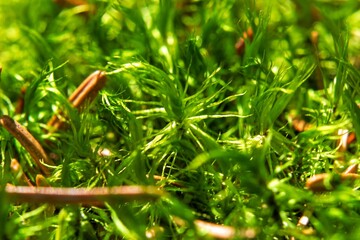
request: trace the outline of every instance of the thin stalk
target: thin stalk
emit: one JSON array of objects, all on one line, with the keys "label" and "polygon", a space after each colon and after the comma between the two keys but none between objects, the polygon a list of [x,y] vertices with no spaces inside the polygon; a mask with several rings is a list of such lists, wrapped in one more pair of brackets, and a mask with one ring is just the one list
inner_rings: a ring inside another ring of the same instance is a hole
[{"label": "thin stalk", "polygon": [[[106,76],[105,72],[101,71],[96,71],[89,75],[80,85],[73,93],[69,98],[69,102],[76,108],[79,110],[86,104],[94,100],[98,93],[104,86],[106,82]],[[57,113],[50,120],[47,125],[50,127],[51,132],[54,132],[62,127],[64,123],[61,119],[60,120]],[[64,113],[60,112],[59,114],[61,115]]]},{"label": "thin stalk", "polygon": [[12,135],[19,141],[24,148],[28,151],[38,167],[39,167],[42,173],[49,177],[50,171],[46,165],[54,165],[53,161],[49,158],[40,144],[30,133],[28,130],[16,121],[10,117],[5,115],[0,118],[0,124]]},{"label": "thin stalk", "polygon": [[80,204],[89,205],[104,206],[104,202],[118,202],[141,201],[154,201],[165,195],[164,192],[155,187],[133,186],[105,187],[96,187],[91,189],[83,188],[72,188],[50,187],[35,187],[17,186],[7,185],[5,189],[6,194],[10,201],[15,202],[38,203],[47,203],[56,205],[73,204]]}]

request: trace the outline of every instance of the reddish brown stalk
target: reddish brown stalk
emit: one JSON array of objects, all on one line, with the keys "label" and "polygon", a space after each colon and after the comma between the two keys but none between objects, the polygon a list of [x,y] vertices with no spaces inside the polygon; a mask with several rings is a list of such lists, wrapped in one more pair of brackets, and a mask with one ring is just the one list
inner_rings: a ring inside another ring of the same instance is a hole
[{"label": "reddish brown stalk", "polygon": [[89,3],[85,0],[54,0],[55,3],[59,5],[64,7],[65,6],[75,6],[88,5]]},{"label": "reddish brown stalk", "polygon": [[24,108],[24,98],[26,91],[26,87],[23,86],[20,91],[20,95],[18,100],[16,104],[15,113],[18,114],[22,113]]},{"label": "reddish brown stalk", "polygon": [[345,152],[347,151],[348,145],[348,141],[349,131],[346,129],[339,129],[337,133],[337,134],[340,138],[337,140],[338,150],[339,155],[338,160],[343,161],[345,160]]},{"label": "reddish brown stalk", "polygon": [[349,166],[343,173],[344,174],[354,173],[353,174],[357,173],[358,169],[358,164],[353,164]]},{"label": "reddish brown stalk", "polygon": [[356,140],[356,136],[354,132],[350,132],[347,139],[347,145],[351,144],[352,143]]},{"label": "reddish brown stalk", "polygon": [[75,13],[80,15],[84,17],[86,19],[88,19],[89,16],[95,14],[96,12],[96,6],[93,4],[89,4],[88,1],[84,0],[53,0],[56,4],[63,8],[77,8],[73,10]]},{"label": "reddish brown stalk", "polygon": [[244,54],[245,50],[245,45],[246,47],[245,40],[248,39],[250,40],[248,41],[252,41],[253,39],[253,32],[252,28],[248,27],[250,28],[246,29],[248,30],[243,32],[243,36],[239,38],[240,39],[236,42],[235,47],[237,54],[241,56]]},{"label": "reddish brown stalk", "polygon": [[315,175],[307,180],[306,184],[306,188],[314,192],[320,192],[329,191],[334,189],[334,185],[341,183],[347,183],[345,182],[351,183],[360,178],[360,175],[352,173],[343,173],[339,174],[339,183],[332,181],[332,178],[337,176],[331,176],[331,174],[325,173],[321,173],[323,174],[319,174]]},{"label": "reddish brown stalk", "polygon": [[5,189],[7,195],[10,200],[14,202],[37,203],[47,203],[56,205],[73,204],[80,204],[89,205],[104,206],[104,202],[118,202],[141,201],[151,201],[156,200],[165,195],[165,193],[155,187],[133,186],[107,187],[98,187],[90,189],[84,188],[77,188],[33,187],[23,187],[7,185]]},{"label": "reddish brown stalk", "polygon": [[348,149],[348,145],[352,143],[356,140],[356,136],[355,133],[349,131],[345,129],[339,129],[338,131],[338,135],[341,136],[339,140],[338,139],[337,144],[339,147],[339,151],[344,152]]},{"label": "reddish brown stalk", "polygon": [[337,140],[337,144],[339,147],[339,151],[341,152],[345,152],[347,150],[348,146],[349,131],[346,129],[339,129],[337,133],[338,136],[340,136],[340,139]]},{"label": "reddish brown stalk", "polygon": [[[104,86],[106,82],[106,76],[105,72],[101,71],[96,71],[88,76],[74,92],[69,98],[70,103],[79,110],[87,103],[91,102],[96,97],[98,93]],[[63,127],[64,122],[60,119],[55,114],[50,120],[47,125],[51,128],[51,133]],[[61,111],[59,114],[62,115]]]},{"label": "reddish brown stalk", "polygon": [[304,120],[296,118],[293,118],[292,121],[293,128],[297,131],[300,132],[306,131],[312,128],[313,127],[312,124],[308,123]]},{"label": "reddish brown stalk", "polygon": [[79,109],[81,107],[85,104],[87,100],[90,102],[96,97],[98,93],[104,86],[106,82],[106,73],[102,71],[95,71],[95,72],[88,76],[80,85],[69,98],[69,100],[73,105],[74,107]]},{"label": "reddish brown stalk", "polygon": [[36,181],[36,186],[39,187],[50,187],[50,184],[49,184],[44,176],[40,174],[37,174],[36,176],[35,183]]},{"label": "reddish brown stalk", "polygon": [[0,117],[0,123],[10,134],[14,136],[29,153],[37,165],[40,169],[46,176],[50,175],[50,171],[48,167],[43,164],[44,163],[48,165],[54,165],[54,163],[50,160],[42,147],[38,141],[28,132],[26,128],[8,116],[4,115],[4,116]]},{"label": "reddish brown stalk", "polygon": [[12,172],[16,175],[20,182],[19,183],[19,184],[24,185],[33,186],[30,180],[25,173],[24,173],[22,168],[20,164],[16,159],[12,159],[10,164],[10,168]]}]

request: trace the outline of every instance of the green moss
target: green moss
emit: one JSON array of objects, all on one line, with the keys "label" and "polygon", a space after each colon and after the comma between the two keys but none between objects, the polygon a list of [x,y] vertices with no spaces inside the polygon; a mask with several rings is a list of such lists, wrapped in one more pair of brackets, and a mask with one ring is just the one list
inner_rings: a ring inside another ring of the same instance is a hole
[{"label": "green moss", "polygon": [[[131,1],[89,0],[97,11],[86,13],[84,6],[62,7],[48,0],[10,0],[0,2],[0,65],[2,69],[0,84],[0,115],[9,115],[25,126],[43,145],[47,152],[57,154],[56,167],[48,180],[52,186],[77,187],[132,185],[157,185],[169,193],[157,202],[108,203],[105,208],[73,206],[54,207],[50,205],[35,206],[27,204],[8,203],[1,187],[0,196],[1,239],[23,239],[29,237],[40,239],[141,239],[154,230],[159,238],[204,238],[202,229],[197,229],[193,222],[195,218],[240,229],[254,229],[258,239],[296,238],[301,239],[342,239],[359,236],[360,194],[348,186],[340,186],[330,193],[314,194],[304,188],[307,178],[319,173],[340,172],[350,164],[359,162],[358,140],[350,145],[348,151],[339,154],[336,133],[341,128],[360,134],[359,117],[359,21],[358,1],[271,1],[226,0],[192,1]],[[36,176],[30,156],[4,129],[0,128],[1,185],[17,183],[10,171],[10,160],[16,157],[33,182]],[[68,103],[67,98],[88,75],[98,69],[107,72],[107,84],[81,114]],[[52,134],[46,134],[46,123],[60,108],[67,116],[69,128]],[[311,213],[309,226],[314,230],[310,237],[296,225],[302,213]],[[295,115],[310,122],[313,129],[299,133],[293,127]],[[22,87],[26,87],[25,104],[22,113],[15,112]],[[245,46],[241,51],[234,48],[239,38],[243,38]],[[110,156],[100,156],[97,151],[105,148],[111,151]],[[174,217],[183,218],[183,224],[176,224]],[[254,35],[243,37],[250,27]],[[154,180],[153,175],[165,177],[161,180]],[[338,160],[343,153],[344,160]]]}]

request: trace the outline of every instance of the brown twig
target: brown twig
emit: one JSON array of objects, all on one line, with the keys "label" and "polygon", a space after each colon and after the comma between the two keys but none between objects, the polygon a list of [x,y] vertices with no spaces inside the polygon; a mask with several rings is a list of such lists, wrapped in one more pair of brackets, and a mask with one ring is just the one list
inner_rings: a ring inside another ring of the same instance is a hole
[{"label": "brown twig", "polygon": [[353,174],[357,173],[358,169],[358,165],[360,164],[353,164],[351,165],[342,173],[346,174],[353,173]]},{"label": "brown twig", "polygon": [[38,187],[27,187],[7,185],[5,189],[6,194],[10,201],[16,202],[37,203],[47,203],[56,205],[73,204],[80,204],[89,205],[104,206],[104,202],[113,202],[144,201],[149,201],[156,200],[165,195],[165,193],[155,187],[133,186],[107,187],[98,187],[90,189],[84,188]]},{"label": "brown twig", "polygon": [[301,132],[306,131],[312,128],[313,126],[313,125],[309,123],[302,119],[300,119],[296,117],[294,117],[291,122],[293,127],[297,132]]},{"label": "brown twig", "polygon": [[40,174],[37,174],[36,176],[35,183],[36,181],[36,186],[39,187],[50,187],[50,184],[49,184],[44,176]]},{"label": "brown twig", "polygon": [[26,92],[26,88],[27,87],[23,86],[20,91],[20,95],[16,104],[15,111],[16,114],[19,114],[23,112],[24,106],[24,97]]},{"label": "brown twig", "polygon": [[106,82],[106,76],[105,72],[101,71],[95,71],[95,72],[88,76],[80,85],[69,98],[69,100],[73,105],[74,107],[79,109],[81,107],[85,104],[87,100],[90,102],[97,96],[99,90],[101,90],[104,86]]},{"label": "brown twig", "polygon": [[[318,174],[311,177],[307,180],[306,184],[306,188],[314,192],[321,192],[333,190],[336,185],[340,183],[344,183],[349,182],[351,183],[360,178],[360,175],[352,173],[331,174],[327,173],[321,173],[323,174]],[[334,181],[332,180],[336,180],[337,176],[339,177],[338,181]]]},{"label": "brown twig", "polygon": [[65,7],[76,7],[81,8],[78,13],[82,15],[84,15],[84,17],[88,17],[90,14],[94,14],[96,12],[96,8],[95,5],[91,4],[89,4],[87,0],[53,0],[56,4],[64,8]]},{"label": "brown twig", "polygon": [[89,3],[85,0],[54,0],[55,3],[61,6],[73,6],[88,5]]},{"label": "brown twig", "polygon": [[[330,189],[327,189],[324,182],[326,178],[330,178],[331,177],[327,174],[319,174],[307,180],[306,187],[314,192],[323,192]],[[341,175],[341,181],[345,181],[348,180],[353,181],[359,178],[360,177],[356,174],[358,170],[358,164],[351,164]],[[303,228],[305,228],[308,224],[310,220],[309,219],[312,213],[312,211],[306,210],[305,212],[299,220],[297,226]],[[302,229],[307,231],[305,232],[307,233],[313,233],[313,229],[312,228]],[[291,240],[295,239],[296,238],[292,237]]]},{"label": "brown twig", "polygon": [[[96,71],[88,76],[73,93],[69,98],[69,101],[73,106],[79,110],[87,103],[89,103],[94,100],[98,93],[104,86],[106,82],[106,76],[105,72],[101,71]],[[50,127],[50,131],[53,132],[63,127],[64,122],[60,119],[56,113],[50,120],[47,125]],[[62,112],[58,113],[58,114],[62,115]]]},{"label": "brown twig", "polygon": [[16,175],[17,175],[16,177],[20,180],[20,184],[23,185],[33,186],[33,185],[28,177],[24,172],[20,164],[16,159],[12,159],[10,165],[11,172]]},{"label": "brown twig", "polygon": [[235,45],[236,53],[240,56],[242,56],[244,54],[246,45],[245,42],[248,38],[250,42],[251,41],[253,40],[253,32],[252,28],[248,27],[250,28],[246,29],[248,30],[243,32],[243,36],[239,38]]},{"label": "brown twig", "polygon": [[28,130],[16,121],[9,116],[3,115],[0,119],[0,123],[10,134],[14,136],[29,153],[41,171],[43,173],[47,176],[50,175],[50,171],[48,167],[43,164],[51,165],[55,164],[50,160],[42,147],[38,141],[32,136]]}]

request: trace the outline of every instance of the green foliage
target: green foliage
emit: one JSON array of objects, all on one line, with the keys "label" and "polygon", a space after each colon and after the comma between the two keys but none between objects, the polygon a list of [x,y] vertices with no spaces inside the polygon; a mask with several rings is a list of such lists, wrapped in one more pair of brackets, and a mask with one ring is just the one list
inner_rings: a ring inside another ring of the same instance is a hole
[{"label": "green foliage", "polygon": [[[315,194],[304,187],[307,179],[315,174],[341,172],[350,164],[359,163],[359,138],[344,152],[338,152],[338,129],[346,129],[360,136],[359,83],[359,1],[312,1],[290,0],[282,1],[218,0],[166,0],[150,1],[88,0],[96,10],[86,13],[87,6],[61,6],[49,0],[10,0],[0,2],[0,107],[1,115],[9,115],[25,126],[55,159],[56,166],[47,180],[50,185],[60,187],[99,187],[127,185],[155,185],[167,192],[156,202],[107,203],[103,208],[93,206],[58,206],[9,203],[4,190],[5,183],[16,184],[18,179],[10,170],[11,158],[17,158],[31,181],[35,182],[36,172],[29,153],[4,129],[0,127],[0,207],[0,239],[143,239],[153,234],[155,239],[202,239],[208,237],[194,223],[195,219],[232,227],[240,232],[252,229],[258,239],[349,239],[356,239],[359,234],[360,195],[357,190],[342,184],[330,193]],[[107,72],[107,82],[97,98],[80,113],[66,100],[86,76],[98,69]],[[54,114],[67,121],[66,128],[50,134],[46,124]],[[294,128],[294,116],[304,119],[313,125],[310,130],[299,132]],[[22,86],[26,88],[23,111],[16,112]],[[296,225],[303,214],[308,214],[309,223],[305,230]],[[245,46],[241,55],[234,47],[239,38],[243,38]],[[97,154],[104,149],[111,150],[110,156]],[[253,32],[252,36],[243,36],[250,27]]]}]

